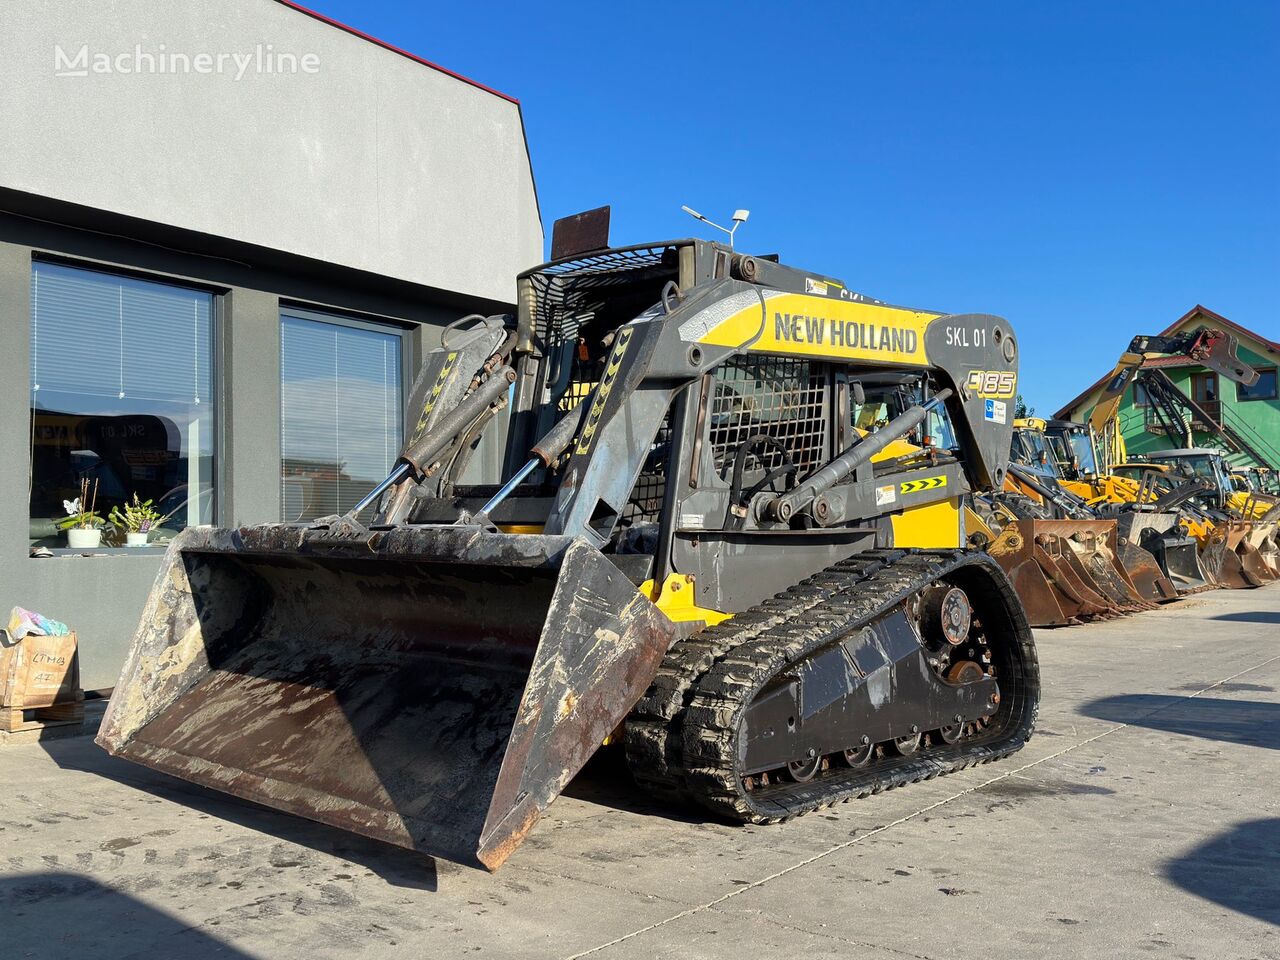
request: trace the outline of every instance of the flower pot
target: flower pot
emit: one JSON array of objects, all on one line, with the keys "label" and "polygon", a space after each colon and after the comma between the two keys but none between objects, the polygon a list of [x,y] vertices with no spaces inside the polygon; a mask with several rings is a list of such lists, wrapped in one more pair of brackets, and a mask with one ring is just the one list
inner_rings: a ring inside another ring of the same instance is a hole
[{"label": "flower pot", "polygon": [[126,546],[131,547],[144,547],[148,545],[149,537],[149,532],[142,532],[128,531],[126,534]]},{"label": "flower pot", "polygon": [[72,528],[67,529],[68,545],[73,549],[88,549],[100,547],[102,538],[102,530],[98,528]]}]

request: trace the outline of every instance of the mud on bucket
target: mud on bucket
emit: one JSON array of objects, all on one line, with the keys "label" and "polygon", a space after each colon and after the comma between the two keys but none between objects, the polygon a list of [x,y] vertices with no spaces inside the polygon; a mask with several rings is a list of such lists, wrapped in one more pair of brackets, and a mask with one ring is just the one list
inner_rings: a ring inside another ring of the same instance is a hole
[{"label": "mud on bucket", "polygon": [[511,854],[538,817],[640,697],[674,636],[674,627],[605,556],[582,540],[543,535],[517,536],[456,527],[399,528],[356,542],[332,542],[320,531],[272,524],[238,530],[188,529],[169,548],[97,740],[114,755],[284,811],[453,861],[495,869]]}]

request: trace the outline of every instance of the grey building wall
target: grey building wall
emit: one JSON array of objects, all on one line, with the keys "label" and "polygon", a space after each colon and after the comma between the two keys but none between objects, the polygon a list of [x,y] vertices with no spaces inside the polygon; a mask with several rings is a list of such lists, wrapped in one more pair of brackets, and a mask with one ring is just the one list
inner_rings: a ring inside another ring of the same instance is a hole
[{"label": "grey building wall", "polygon": [[[454,300],[413,286],[286,257],[267,265],[250,250],[242,250],[240,259],[206,255],[169,234],[160,245],[145,225],[95,221],[89,211],[81,225],[67,226],[50,220],[77,221],[76,212],[46,202],[41,219],[0,213],[0,388],[0,524],[0,614],[17,604],[73,625],[80,636],[83,683],[91,690],[113,686],[164,551],[112,551],[96,556],[29,557],[28,534],[30,463],[30,283],[33,257],[53,256],[75,265],[125,271],[152,279],[196,284],[214,290],[219,306],[217,320],[218,415],[221,439],[218,450],[217,522],[225,526],[280,520],[280,315],[281,302],[396,324],[408,331],[407,349],[416,366],[425,351],[439,344],[439,327],[470,310],[499,311],[503,305],[477,300]],[[13,200],[0,191],[0,211]]]},{"label": "grey building wall", "polygon": [[[88,689],[113,686],[160,561],[159,549],[39,559],[28,556],[30,468],[30,284],[33,257],[52,256],[80,264],[204,286],[217,294],[218,479],[216,523],[239,525],[280,519],[280,303],[405,325],[413,360],[439,342],[439,326],[467,312],[503,312],[514,299],[514,276],[542,259],[543,233],[518,103],[320,21],[277,0],[99,0],[83,3],[5,0],[0,36],[0,323],[0,613],[17,603],[73,625],[81,637],[82,680]],[[489,470],[498,469],[496,451],[483,452]]]},{"label": "grey building wall", "polygon": [[[0,186],[279,250],[470,296],[510,302],[517,272],[541,260],[543,238],[519,105],[271,0],[102,0],[56,3],[39,0],[5,0],[0,35],[0,122],[5,132],[0,158]],[[294,73],[277,59],[281,54],[298,58]],[[57,76],[78,71],[83,48],[85,76]]]}]

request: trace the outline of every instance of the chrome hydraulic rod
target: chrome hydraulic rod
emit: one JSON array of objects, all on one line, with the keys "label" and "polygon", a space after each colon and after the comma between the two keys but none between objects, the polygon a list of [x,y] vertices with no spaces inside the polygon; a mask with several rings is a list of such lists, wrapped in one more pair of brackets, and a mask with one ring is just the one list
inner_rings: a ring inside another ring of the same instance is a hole
[{"label": "chrome hydraulic rod", "polygon": [[549,466],[557,460],[572,440],[580,425],[587,405],[581,402],[578,407],[558,421],[544,437],[535,444],[532,450],[533,456],[494,495],[475,516],[487,515],[501,503],[539,466]]},{"label": "chrome hydraulic rod", "polygon": [[526,462],[494,495],[491,499],[484,504],[479,513],[487,515],[500,504],[538,467],[542,465],[541,460],[536,457]]},{"label": "chrome hydraulic rod", "polygon": [[880,429],[858,440],[839,456],[815,472],[790,492],[780,495],[768,503],[768,515],[783,522],[789,521],[796,511],[805,509],[820,495],[860,467],[894,441],[904,436],[925,420],[927,414],[953,394],[952,389],[944,388],[923,404],[912,406]]},{"label": "chrome hydraulic rod", "polygon": [[371,505],[388,489],[402,481],[414,472],[419,473],[478,415],[505,392],[516,377],[511,367],[505,365],[493,373],[484,383],[441,419],[439,423],[415,444],[410,444],[401,454],[400,461],[388,476],[378,484],[345,515],[354,518]]},{"label": "chrome hydraulic rod", "polygon": [[389,476],[377,485],[348,512],[347,516],[354,518],[373,503],[389,488],[398,482],[409,473],[409,465],[401,462],[392,472]]}]

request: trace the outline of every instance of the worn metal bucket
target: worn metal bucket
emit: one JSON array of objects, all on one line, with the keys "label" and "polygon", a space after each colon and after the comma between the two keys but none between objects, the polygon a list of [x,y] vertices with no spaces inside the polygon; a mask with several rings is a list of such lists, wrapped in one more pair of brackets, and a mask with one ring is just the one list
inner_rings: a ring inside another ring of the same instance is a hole
[{"label": "worn metal bucket", "polygon": [[[1117,524],[1117,555],[1123,568],[1128,575],[1137,593],[1146,601],[1157,604],[1178,599],[1180,595],[1176,586],[1164,573],[1154,555],[1139,544],[1119,535],[1119,524]],[[1194,543],[1190,546],[1194,554]]]},{"label": "worn metal bucket", "polygon": [[1255,549],[1274,579],[1280,579],[1280,543],[1277,539],[1279,524],[1275,521],[1252,520],[1251,529],[1247,537],[1249,544]]},{"label": "worn metal bucket", "polygon": [[1127,510],[1119,514],[1117,521],[1118,537],[1125,543],[1135,545],[1153,557],[1160,571],[1180,595],[1202,591],[1218,584],[1215,576],[1203,566],[1200,548],[1195,538],[1191,537],[1182,526],[1176,513]]},{"label": "worn metal bucket", "polygon": [[1239,561],[1241,575],[1248,586],[1260,586],[1275,580],[1276,576],[1254,537],[1252,521],[1234,520],[1221,522],[1226,530],[1226,550],[1236,556]]},{"label": "worn metal bucket", "polygon": [[674,636],[675,628],[601,553],[583,541],[554,536],[497,534],[474,527],[408,527],[345,539],[328,531],[270,524],[236,530],[188,529],[174,541],[167,554],[97,739],[109,752],[186,779],[288,812],[456,862],[496,869],[644,691]]},{"label": "worn metal bucket", "polygon": [[1018,520],[1007,522],[988,550],[1009,576],[1033,626],[1053,626],[1116,616],[1148,607],[1128,578],[1116,554],[1115,520]]}]

